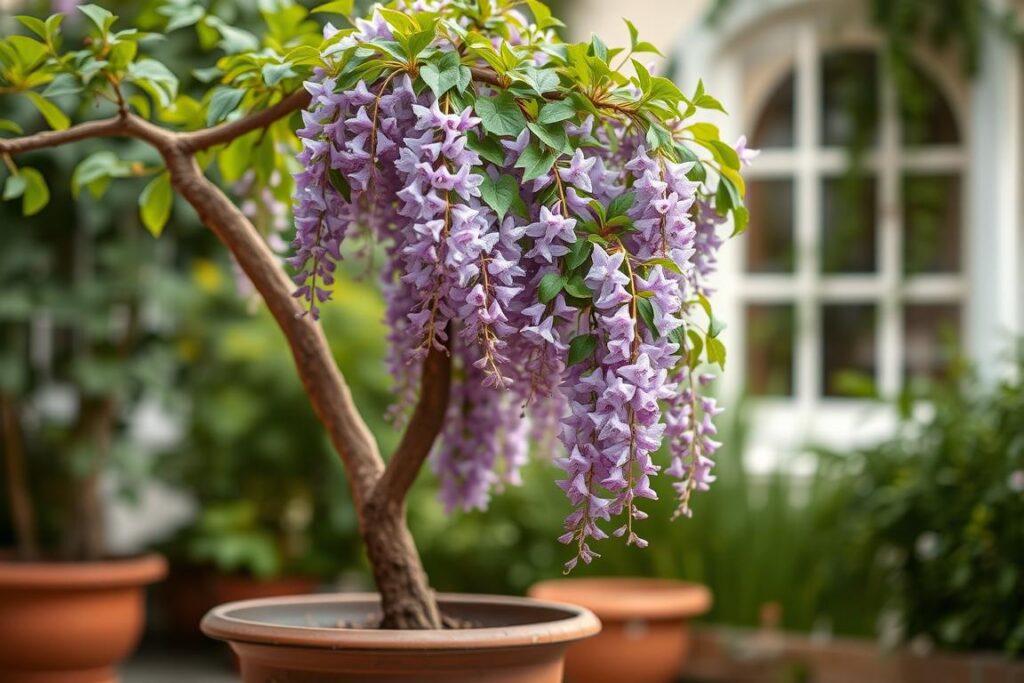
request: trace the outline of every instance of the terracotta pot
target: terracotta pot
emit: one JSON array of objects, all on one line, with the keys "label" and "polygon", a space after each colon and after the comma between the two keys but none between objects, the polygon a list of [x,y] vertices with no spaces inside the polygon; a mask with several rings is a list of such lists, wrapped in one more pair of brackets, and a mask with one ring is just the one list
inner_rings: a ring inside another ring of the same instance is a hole
[{"label": "terracotta pot", "polygon": [[166,561],[156,554],[133,558],[75,563],[0,561],[0,677],[6,683],[114,683],[117,679],[116,668],[135,648],[143,630],[145,618],[144,586],[160,580],[166,573]]},{"label": "terracotta pot", "polygon": [[234,575],[216,574],[211,577],[212,593],[214,603],[209,606],[211,608],[224,603],[264,598],[312,594],[320,583],[317,579],[300,576],[285,576],[268,579],[259,579],[243,575]]},{"label": "terracotta pot", "polygon": [[441,594],[438,603],[447,616],[481,626],[477,628],[415,631],[347,628],[343,625],[371,621],[379,614],[379,600],[375,594],[357,593],[254,600],[220,606],[206,615],[201,628],[211,637],[228,641],[240,658],[243,682],[256,683],[279,680],[291,683],[435,683],[463,683],[486,681],[490,683],[562,683],[564,652],[570,643],[595,635],[601,628],[594,614],[580,607],[513,597]]},{"label": "terracotta pot", "polygon": [[630,578],[554,579],[536,584],[528,591],[532,597],[580,605],[589,609],[601,620],[603,628],[598,637],[573,645],[566,658],[566,681],[573,683],[595,683],[628,681],[632,683],[666,683],[678,679],[690,648],[688,619],[706,612],[711,606],[711,593],[702,585],[669,580]]},{"label": "terracotta pot", "polygon": [[204,638],[199,626],[203,616],[217,605],[241,600],[313,593],[319,584],[319,579],[299,576],[287,576],[263,580],[243,575],[222,574],[207,567],[172,564],[170,574],[162,589],[162,606],[169,633],[174,639],[186,641]]}]

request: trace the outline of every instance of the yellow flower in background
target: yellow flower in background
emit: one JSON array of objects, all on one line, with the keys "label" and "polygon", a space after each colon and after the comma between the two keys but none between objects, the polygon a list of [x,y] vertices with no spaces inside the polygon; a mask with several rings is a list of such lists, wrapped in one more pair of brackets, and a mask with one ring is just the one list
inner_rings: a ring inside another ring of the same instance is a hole
[{"label": "yellow flower in background", "polygon": [[207,259],[196,259],[192,264],[192,269],[193,279],[201,290],[205,293],[212,293],[219,292],[223,286],[224,278],[220,268],[214,261]]}]

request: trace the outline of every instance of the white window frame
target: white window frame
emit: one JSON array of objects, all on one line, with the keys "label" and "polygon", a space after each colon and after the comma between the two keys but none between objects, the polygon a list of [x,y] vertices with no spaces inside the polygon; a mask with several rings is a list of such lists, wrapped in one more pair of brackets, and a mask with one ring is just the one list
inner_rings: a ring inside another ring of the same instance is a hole
[{"label": "white window frame", "polygon": [[[761,107],[751,103],[744,71],[745,58],[777,66],[782,62],[811,76],[797,79],[797,135],[801,137],[791,151],[765,151],[749,171],[750,178],[780,176],[796,167],[794,205],[797,243],[810,261],[797,260],[800,277],[744,274],[745,250],[732,243],[723,250],[715,304],[718,315],[730,323],[722,336],[731,352],[720,390],[733,405],[745,388],[745,304],[753,301],[797,304],[794,396],[782,398],[761,397],[745,402],[742,409],[749,429],[747,463],[754,469],[770,468],[814,442],[845,449],[889,435],[897,420],[894,409],[880,403],[822,396],[820,320],[822,302],[874,299],[877,306],[878,387],[889,395],[902,384],[903,306],[915,303],[960,303],[961,342],[970,359],[990,361],[979,366],[985,377],[999,376],[999,366],[989,360],[999,338],[1023,327],[1010,310],[1024,309],[1024,270],[1018,267],[1024,225],[1017,219],[1022,205],[1007,185],[1019,185],[1019,174],[1006,172],[997,180],[973,172],[976,168],[992,168],[995,157],[1006,171],[1021,169],[1021,156],[1006,154],[1005,147],[1017,144],[1021,105],[1016,77],[1008,86],[1007,69],[1018,75],[1024,66],[1005,57],[1010,48],[992,48],[1004,41],[984,39],[983,71],[974,82],[966,82],[953,64],[926,50],[915,55],[952,110],[958,129],[958,145],[946,148],[904,148],[882,143],[866,160],[868,168],[887,170],[888,179],[876,177],[879,206],[898,207],[904,170],[959,172],[961,180],[961,253],[959,273],[904,277],[900,260],[902,209],[881,215],[878,225],[878,275],[821,275],[817,225],[821,216],[820,174],[841,174],[846,165],[846,150],[820,147],[820,55],[826,51],[856,48],[878,49],[881,42],[866,16],[867,3],[832,0],[738,0],[722,22],[711,28],[697,25],[676,42],[675,74],[685,89],[692,88],[700,77],[733,115],[717,119],[725,137],[748,133]],[[883,141],[900,140],[897,116],[878,132]],[[892,107],[893,94],[882,87],[882,105]]]},{"label": "white window frame", "polygon": [[[821,269],[820,250],[824,227],[822,223],[822,187],[824,179],[840,176],[849,168],[847,149],[822,146],[822,101],[821,64],[827,53],[851,47],[877,49],[874,45],[821,42],[817,27],[807,20],[798,28],[795,59],[791,67],[795,77],[795,145],[791,148],[765,148],[746,174],[750,181],[779,178],[793,179],[795,195],[794,236],[795,271],[787,274],[758,274],[739,269],[734,280],[740,313],[734,319],[741,345],[745,343],[745,307],[749,303],[794,304],[796,316],[792,398],[808,413],[818,408],[821,402],[838,400],[825,395],[822,379],[823,350],[822,307],[829,304],[860,303],[876,306],[876,383],[882,396],[895,396],[902,387],[906,357],[903,342],[904,309],[908,304],[935,303],[959,305],[961,312],[961,339],[966,303],[967,287],[965,245],[966,208],[960,202],[960,272],[904,276],[903,271],[903,236],[902,179],[907,172],[958,174],[962,197],[967,187],[962,118],[954,102],[948,102],[957,120],[959,144],[903,147],[897,100],[891,79],[883,67],[879,69],[880,128],[877,145],[865,155],[865,171],[878,190],[873,226],[877,233],[875,273],[827,274]],[[733,367],[742,378],[746,377],[743,354],[736,354]],[[747,130],[751,130],[761,111],[743,112]],[[747,242],[742,242],[740,251],[746,252]]]}]

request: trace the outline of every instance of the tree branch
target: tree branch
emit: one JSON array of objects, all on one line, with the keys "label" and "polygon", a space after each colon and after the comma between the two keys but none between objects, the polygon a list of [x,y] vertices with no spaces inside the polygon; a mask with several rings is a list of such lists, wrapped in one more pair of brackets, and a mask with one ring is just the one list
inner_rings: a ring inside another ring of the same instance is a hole
[{"label": "tree branch", "polygon": [[294,287],[275,256],[249,221],[215,184],[204,176],[191,155],[178,152],[165,158],[176,190],[196,209],[202,222],[213,230],[233,255],[261,295],[289,343],[301,379],[315,411],[327,429],[333,445],[344,461],[350,477],[353,497],[358,508],[362,507],[384,469],[375,440],[356,409],[346,382],[334,361],[321,327],[307,316],[301,316],[302,310],[292,295]]},{"label": "tree branch", "polygon": [[50,130],[15,138],[0,138],[0,153],[15,155],[40,149],[51,148],[91,138],[125,136],[138,138],[164,149],[172,140],[180,153],[194,153],[219,144],[227,143],[247,133],[270,125],[279,119],[305,107],[310,101],[310,94],[303,89],[295,91],[271,107],[247,115],[234,121],[209,128],[184,132],[176,132],[165,130],[133,114],[126,113],[108,118],[82,123],[63,130]]},{"label": "tree branch", "polygon": [[79,124],[63,130],[49,130],[21,137],[0,139],[0,154],[8,154],[15,155],[40,149],[55,147],[91,138],[120,136],[127,134],[127,117],[121,116],[116,116],[110,118],[97,120]]},{"label": "tree branch", "polygon": [[374,490],[370,505],[383,505],[389,502],[396,503],[404,500],[443,426],[449,401],[451,372],[451,360],[449,352],[432,347],[423,364],[419,399],[401,441]]},{"label": "tree branch", "polygon": [[279,119],[303,108],[309,104],[311,96],[304,88],[292,93],[273,106],[228,123],[205,129],[179,134],[183,151],[191,153],[203,150],[216,145],[229,142],[254,130],[266,127]]}]

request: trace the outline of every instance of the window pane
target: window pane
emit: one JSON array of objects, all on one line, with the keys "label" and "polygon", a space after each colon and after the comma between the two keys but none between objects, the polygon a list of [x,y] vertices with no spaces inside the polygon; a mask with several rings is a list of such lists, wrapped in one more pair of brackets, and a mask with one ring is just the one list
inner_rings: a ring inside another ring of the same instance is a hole
[{"label": "window pane", "polygon": [[955,304],[914,304],[905,306],[904,317],[904,335],[905,361],[904,380],[922,378],[941,379],[947,375],[959,339],[960,323],[960,307]]},{"label": "window pane", "polygon": [[755,126],[751,144],[755,148],[768,148],[793,147],[795,142],[794,100],[795,94],[795,74],[791,71],[779,84],[768,99]]},{"label": "window pane", "polygon": [[876,144],[879,115],[877,78],[878,67],[876,57],[872,52],[860,51],[846,51],[828,54],[822,61],[821,81],[822,93],[822,139],[825,146],[864,147]]},{"label": "window pane", "polygon": [[863,385],[865,379],[874,384],[876,363],[876,307],[872,304],[832,304],[823,306],[822,324],[823,328],[823,366],[822,387],[826,396],[838,396],[851,395],[843,389],[855,383]]},{"label": "window pane", "polygon": [[847,177],[827,178],[822,181],[822,223],[821,252],[822,270],[826,273],[867,273],[876,271],[876,246],[877,238],[875,221],[876,203],[876,184],[874,178],[852,175]]},{"label": "window pane", "polygon": [[748,185],[747,203],[752,221],[744,237],[746,244],[746,271],[753,273],[790,273],[794,271],[794,254],[793,233],[794,215],[793,210],[794,182],[790,179],[751,181]]},{"label": "window pane", "polygon": [[903,141],[906,146],[949,144],[954,144],[960,141],[955,118],[948,102],[935,83],[922,69],[914,67],[908,77],[912,83],[911,87],[897,87]]},{"label": "window pane", "polygon": [[747,385],[749,394],[760,396],[793,396],[793,361],[795,338],[795,307],[790,304],[753,304],[746,307],[746,341]]},{"label": "window pane", "polygon": [[953,174],[909,175],[903,179],[904,224],[905,228],[904,251],[904,270],[905,274],[958,272],[960,268],[961,230],[961,180],[959,175]]}]

